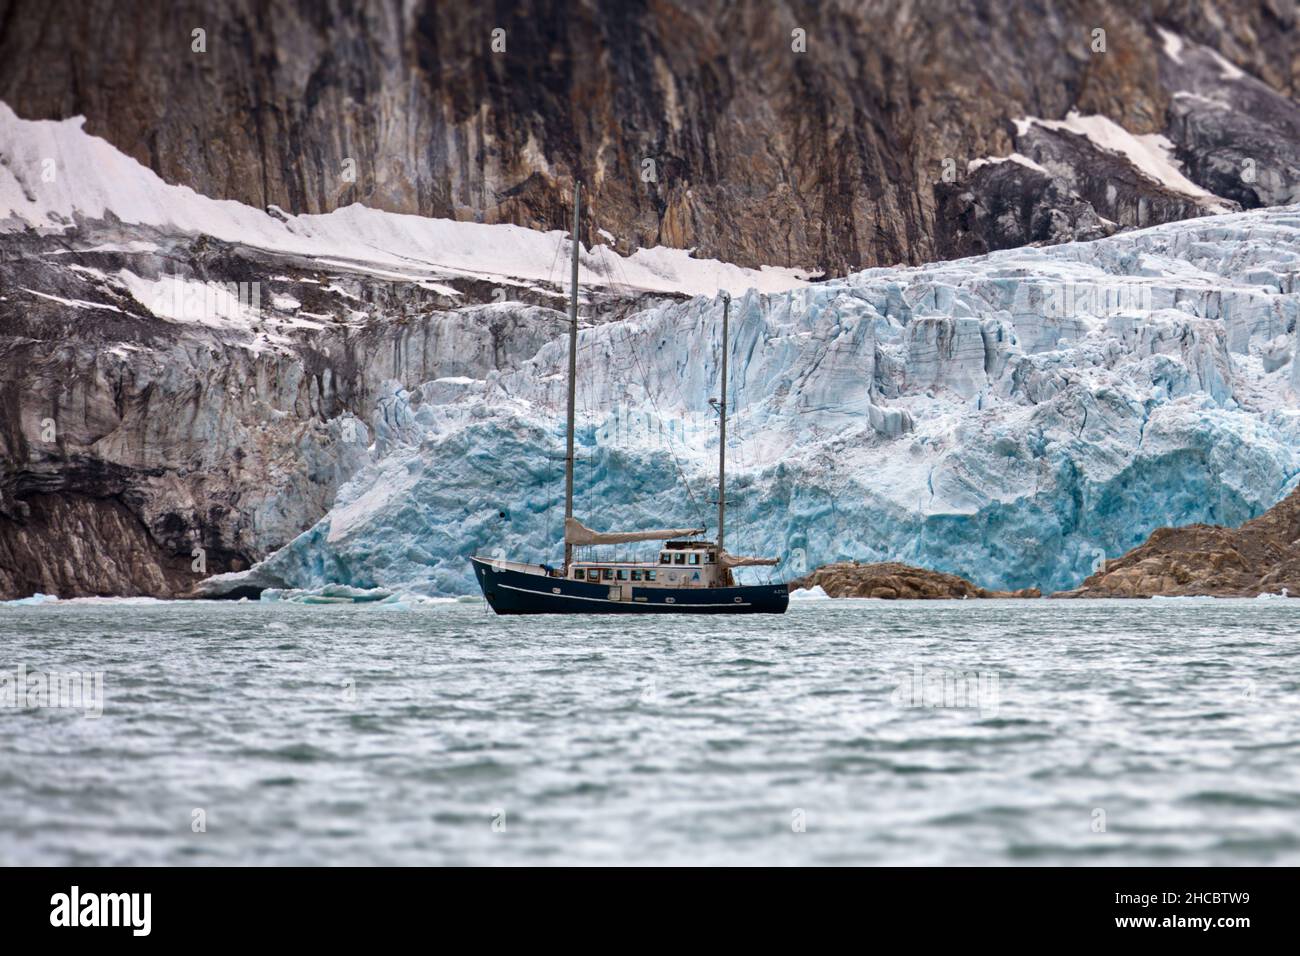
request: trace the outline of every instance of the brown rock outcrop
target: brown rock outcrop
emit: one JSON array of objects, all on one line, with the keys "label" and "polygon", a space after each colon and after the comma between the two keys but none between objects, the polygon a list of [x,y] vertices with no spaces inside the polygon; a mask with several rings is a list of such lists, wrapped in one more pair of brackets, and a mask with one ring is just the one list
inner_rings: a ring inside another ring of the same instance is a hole
[{"label": "brown rock outcrop", "polygon": [[1238,597],[1288,593],[1300,597],[1300,488],[1262,515],[1235,528],[1198,524],[1157,529],[1145,542],[1085,580],[1080,588],[1051,596],[1056,597],[1106,597],[1199,596]]},{"label": "brown rock outcrop", "polygon": [[822,566],[802,578],[790,582],[789,589],[821,587],[830,598],[865,597],[885,599],[1034,598],[1042,596],[1037,587],[1015,591],[999,591],[986,589],[956,575],[923,569],[897,562],[862,564],[855,562],[841,562]]}]

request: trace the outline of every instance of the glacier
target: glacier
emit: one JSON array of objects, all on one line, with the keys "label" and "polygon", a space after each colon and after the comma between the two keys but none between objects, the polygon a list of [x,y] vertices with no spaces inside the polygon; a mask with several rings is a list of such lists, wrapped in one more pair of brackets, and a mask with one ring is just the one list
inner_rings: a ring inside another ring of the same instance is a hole
[{"label": "glacier", "polygon": [[[989,588],[1065,590],[1163,525],[1242,522],[1271,506],[1295,485],[1298,473],[1300,364],[1293,360],[1300,298],[1300,205],[1187,220],[1083,243],[1011,250],[919,267],[885,267],[777,293],[749,290],[731,303],[727,543],[733,552],[782,555],[776,576],[789,577],[834,560],[897,560],[961,575]],[[365,464],[341,487],[327,515],[250,570],[205,581],[209,593],[245,586],[304,589],[336,585],[436,596],[474,593],[469,554],[559,563],[561,552],[566,341],[556,312],[546,319],[548,336],[535,353],[487,373],[385,383],[371,413]],[[718,397],[721,300],[699,296],[619,316],[598,299],[583,300],[579,351],[576,514],[591,527],[629,529],[686,522],[713,528],[718,427],[708,400]]]}]

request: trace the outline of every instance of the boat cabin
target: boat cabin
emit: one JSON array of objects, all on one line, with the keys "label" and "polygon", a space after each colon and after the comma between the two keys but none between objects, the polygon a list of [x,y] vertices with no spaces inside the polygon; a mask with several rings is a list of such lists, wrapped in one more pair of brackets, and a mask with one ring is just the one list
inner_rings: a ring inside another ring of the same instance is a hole
[{"label": "boat cabin", "polygon": [[625,583],[646,587],[665,587],[674,588],[734,586],[730,572],[718,563],[718,548],[711,542],[683,541],[668,541],[659,553],[656,560],[639,562],[575,560],[568,575],[573,579],[596,583],[606,583],[612,586]]}]

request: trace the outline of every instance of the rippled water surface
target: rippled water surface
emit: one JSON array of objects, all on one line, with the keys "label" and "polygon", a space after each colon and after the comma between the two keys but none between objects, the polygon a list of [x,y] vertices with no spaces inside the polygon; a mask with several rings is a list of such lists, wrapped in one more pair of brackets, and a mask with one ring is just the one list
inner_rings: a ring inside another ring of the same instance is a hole
[{"label": "rippled water surface", "polygon": [[0,707],[0,862],[7,864],[567,864],[572,863],[895,864],[1300,863],[1300,601],[796,602],[783,618],[497,618],[479,603],[394,607],[318,607],[249,603],[80,603],[0,608],[0,672],[103,671],[103,715],[97,719],[67,708]]}]

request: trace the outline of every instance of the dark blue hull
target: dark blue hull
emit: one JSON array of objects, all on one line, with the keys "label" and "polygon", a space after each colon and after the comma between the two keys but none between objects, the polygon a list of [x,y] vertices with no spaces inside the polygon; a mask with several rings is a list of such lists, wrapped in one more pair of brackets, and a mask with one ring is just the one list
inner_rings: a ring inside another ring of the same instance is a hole
[{"label": "dark blue hull", "polygon": [[511,614],[740,613],[784,613],[788,606],[788,590],[785,584],[742,586],[723,588],[683,588],[643,587],[581,581],[516,570],[473,557],[471,561],[484,597],[497,614]]}]

